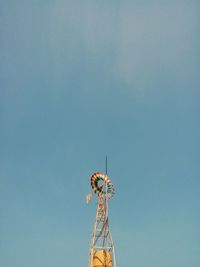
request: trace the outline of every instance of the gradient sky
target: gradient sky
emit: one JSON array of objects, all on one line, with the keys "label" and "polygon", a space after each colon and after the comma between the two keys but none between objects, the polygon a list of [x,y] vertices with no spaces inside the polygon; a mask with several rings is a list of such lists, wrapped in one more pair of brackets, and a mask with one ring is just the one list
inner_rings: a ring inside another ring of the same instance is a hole
[{"label": "gradient sky", "polygon": [[89,177],[95,171],[105,171],[105,155],[108,155],[108,173],[116,188],[116,195],[110,202],[110,224],[116,248],[117,267],[200,267],[200,125],[199,121],[200,107],[200,48],[199,16],[200,4],[199,0],[175,0],[171,1],[153,0],[120,1],[116,0],[56,0],[0,0],[0,184],[0,267],[79,267],[87,266],[90,239],[95,213],[95,197],[88,206],[85,202],[85,195],[90,192]]}]

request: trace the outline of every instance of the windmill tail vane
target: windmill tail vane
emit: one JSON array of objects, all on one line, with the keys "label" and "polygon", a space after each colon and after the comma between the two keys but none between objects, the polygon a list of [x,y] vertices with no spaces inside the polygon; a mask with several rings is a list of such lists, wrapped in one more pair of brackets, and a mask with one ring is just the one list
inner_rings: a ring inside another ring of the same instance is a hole
[{"label": "windmill tail vane", "polygon": [[86,195],[86,201],[87,205],[91,200],[93,195],[93,193],[88,193],[90,194]]}]

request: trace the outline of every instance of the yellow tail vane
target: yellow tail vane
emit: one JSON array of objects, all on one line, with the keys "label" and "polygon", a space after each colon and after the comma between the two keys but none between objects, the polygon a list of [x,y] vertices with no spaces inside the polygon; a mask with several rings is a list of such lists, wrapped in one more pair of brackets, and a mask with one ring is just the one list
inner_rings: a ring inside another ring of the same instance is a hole
[{"label": "yellow tail vane", "polygon": [[86,196],[86,200],[87,204],[89,203],[92,197],[92,193],[91,193]]}]

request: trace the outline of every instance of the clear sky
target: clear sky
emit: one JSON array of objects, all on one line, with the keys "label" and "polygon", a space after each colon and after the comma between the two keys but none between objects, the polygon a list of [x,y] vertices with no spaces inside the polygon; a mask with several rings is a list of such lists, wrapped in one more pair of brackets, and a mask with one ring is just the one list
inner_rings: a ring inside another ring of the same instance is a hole
[{"label": "clear sky", "polygon": [[95,198],[86,206],[85,195],[90,192],[89,177],[95,171],[105,171],[105,155],[108,155],[108,172],[116,189],[116,195],[110,202],[110,224],[116,248],[117,267],[200,267],[200,125],[199,121],[200,107],[200,45],[199,18],[200,2],[193,0],[176,0],[170,1],[150,0],[79,0],[0,0],[0,195],[0,267],[86,267],[91,233],[95,214]]}]

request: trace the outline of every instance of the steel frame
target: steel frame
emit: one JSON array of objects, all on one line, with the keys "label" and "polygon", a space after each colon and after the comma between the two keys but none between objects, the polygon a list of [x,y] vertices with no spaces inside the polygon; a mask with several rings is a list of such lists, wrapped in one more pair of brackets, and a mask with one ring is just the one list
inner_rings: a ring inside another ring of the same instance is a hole
[{"label": "steel frame", "polygon": [[[96,251],[102,250],[112,252],[112,267],[116,267],[115,251],[114,244],[112,238],[111,232],[109,228],[108,217],[108,198],[107,194],[99,194],[98,199],[96,212],[96,216],[94,225],[91,238],[89,254],[88,267],[93,267],[93,256]],[[106,188],[106,193],[107,191],[107,183],[105,184]],[[106,265],[103,267],[107,267]]]}]

